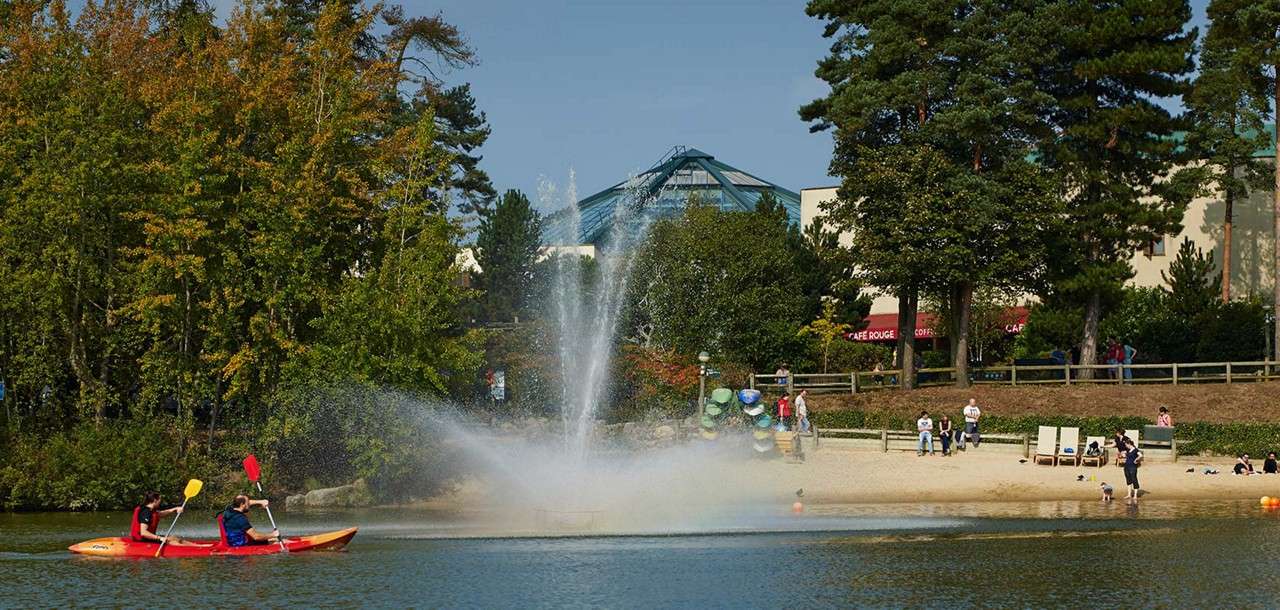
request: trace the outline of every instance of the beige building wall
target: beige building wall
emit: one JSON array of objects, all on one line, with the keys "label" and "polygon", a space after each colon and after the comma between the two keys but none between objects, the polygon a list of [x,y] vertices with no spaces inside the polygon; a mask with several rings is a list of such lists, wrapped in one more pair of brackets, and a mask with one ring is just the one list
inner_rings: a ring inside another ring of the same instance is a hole
[{"label": "beige building wall", "polygon": [[[1236,201],[1233,206],[1233,230],[1231,264],[1231,291],[1233,299],[1252,296],[1269,297],[1272,290],[1272,267],[1274,248],[1272,194],[1268,191],[1253,193],[1248,199]],[[1131,264],[1136,273],[1129,283],[1138,286],[1164,286],[1162,274],[1175,256],[1184,238],[1188,238],[1204,251],[1212,251],[1220,270],[1223,252],[1223,225],[1225,205],[1220,195],[1195,199],[1184,214],[1182,232],[1176,235],[1168,235],[1147,250],[1135,252]],[[822,203],[835,199],[837,187],[804,188],[801,192],[801,223],[806,230],[815,218],[826,214],[820,208]],[[874,298],[871,313],[897,313],[897,298],[878,293]],[[849,235],[841,235],[841,243],[849,244]]]}]

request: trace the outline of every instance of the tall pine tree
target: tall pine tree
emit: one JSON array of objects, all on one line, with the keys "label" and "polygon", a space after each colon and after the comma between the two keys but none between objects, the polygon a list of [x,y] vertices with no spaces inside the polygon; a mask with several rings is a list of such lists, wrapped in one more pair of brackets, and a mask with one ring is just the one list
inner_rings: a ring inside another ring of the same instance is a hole
[{"label": "tall pine tree", "polygon": [[[1280,30],[1280,4],[1271,1],[1241,0],[1212,0],[1207,7],[1210,26],[1204,42],[1205,74],[1214,88],[1207,103],[1216,105],[1220,112],[1236,112],[1240,125],[1260,135],[1262,124],[1268,120],[1275,120],[1275,104],[1280,102]],[[1280,129],[1276,129],[1271,145],[1273,156],[1273,211],[1276,234],[1280,236],[1280,161]],[[1274,241],[1273,280],[1273,305],[1276,317],[1280,319],[1280,238]],[[1275,324],[1273,346],[1273,357],[1280,358],[1280,324]],[[1220,154],[1218,162],[1231,161]],[[1230,182],[1223,186],[1230,196]],[[1217,141],[1227,139],[1224,133]],[[1223,153],[1239,151],[1234,148]]]},{"label": "tall pine tree", "polygon": [[476,261],[481,270],[474,278],[476,287],[482,291],[481,301],[484,320],[491,322],[514,322],[528,305],[533,287],[534,268],[541,242],[541,217],[524,194],[516,190],[507,190],[493,209],[482,214],[474,248]]},{"label": "tall pine tree", "polygon": [[1085,303],[1080,362],[1088,365],[1097,361],[1098,325],[1103,313],[1103,295],[1133,275],[1128,261],[1135,251],[1168,234],[1178,232],[1184,209],[1199,188],[1200,170],[1184,166],[1186,160],[1173,136],[1180,124],[1157,100],[1187,94],[1197,30],[1187,27],[1191,14],[1187,0],[1064,0],[1048,5],[1042,13],[1044,24],[1053,24],[1055,33],[1044,50],[1043,90],[1055,96],[1051,118],[1056,134],[1040,144],[1038,161],[1051,170],[1066,205],[1064,239],[1050,261],[1059,287]]}]

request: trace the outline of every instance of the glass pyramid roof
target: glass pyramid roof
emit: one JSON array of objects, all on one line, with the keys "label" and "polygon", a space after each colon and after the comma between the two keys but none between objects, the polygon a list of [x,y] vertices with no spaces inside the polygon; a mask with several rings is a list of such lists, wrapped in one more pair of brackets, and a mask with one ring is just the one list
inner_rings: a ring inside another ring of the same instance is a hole
[{"label": "glass pyramid roof", "polygon": [[[677,146],[651,169],[577,202],[578,219],[575,224],[574,208],[566,208],[550,214],[544,223],[542,240],[545,245],[563,245],[600,244],[608,240],[614,227],[635,225],[681,214],[691,194],[697,193],[704,202],[717,205],[724,210],[753,211],[762,194],[769,190],[787,212],[790,222],[798,225],[800,221],[800,195],[726,164],[699,150]],[[628,222],[614,222],[625,210]],[[619,209],[626,205],[634,206],[629,210]]]}]

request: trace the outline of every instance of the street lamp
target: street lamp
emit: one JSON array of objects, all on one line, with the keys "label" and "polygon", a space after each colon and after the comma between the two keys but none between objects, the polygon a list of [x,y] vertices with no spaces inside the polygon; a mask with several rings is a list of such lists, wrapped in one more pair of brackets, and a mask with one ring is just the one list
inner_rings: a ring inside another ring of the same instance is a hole
[{"label": "street lamp", "polygon": [[700,363],[699,374],[699,389],[698,410],[697,415],[700,420],[703,415],[705,407],[705,381],[707,374],[707,364],[710,360],[710,356],[708,352],[704,350],[698,354],[698,359]]}]

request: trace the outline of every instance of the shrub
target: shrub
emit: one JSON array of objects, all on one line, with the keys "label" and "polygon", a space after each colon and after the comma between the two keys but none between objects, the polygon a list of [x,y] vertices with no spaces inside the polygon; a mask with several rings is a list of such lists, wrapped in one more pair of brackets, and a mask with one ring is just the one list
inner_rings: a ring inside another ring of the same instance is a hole
[{"label": "shrub", "polygon": [[1198,327],[1198,340],[1195,346],[1196,358],[1202,362],[1241,361],[1261,360],[1265,356],[1267,325],[1267,313],[1265,307],[1257,301],[1236,301],[1215,307],[1200,316]]}]

